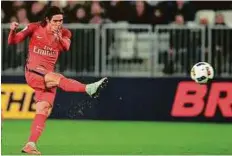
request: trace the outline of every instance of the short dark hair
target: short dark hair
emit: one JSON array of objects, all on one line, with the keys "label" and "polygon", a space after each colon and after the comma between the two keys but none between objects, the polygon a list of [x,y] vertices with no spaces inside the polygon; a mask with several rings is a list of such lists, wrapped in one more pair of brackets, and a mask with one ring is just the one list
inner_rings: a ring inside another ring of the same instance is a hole
[{"label": "short dark hair", "polygon": [[52,7],[48,8],[44,15],[44,18],[41,22],[41,26],[43,26],[43,27],[47,25],[46,19],[47,19],[51,20],[54,15],[56,15],[60,14],[64,15],[63,11],[58,7],[56,6],[50,6]]},{"label": "short dark hair", "polygon": [[52,18],[52,16],[60,14],[64,15],[62,14],[64,14],[62,10],[58,7],[57,6],[53,6],[49,8],[48,8],[45,14],[45,18],[48,18],[50,21]]}]

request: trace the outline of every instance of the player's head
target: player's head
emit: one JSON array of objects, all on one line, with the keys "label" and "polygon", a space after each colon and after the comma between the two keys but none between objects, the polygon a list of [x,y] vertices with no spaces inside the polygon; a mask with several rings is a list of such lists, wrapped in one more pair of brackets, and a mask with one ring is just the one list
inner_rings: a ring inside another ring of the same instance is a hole
[{"label": "player's head", "polygon": [[46,25],[52,30],[50,31],[56,31],[61,28],[61,27],[63,23],[63,13],[60,9],[59,7],[53,6],[49,8],[48,9],[45,14],[44,21],[43,21],[45,24]]}]

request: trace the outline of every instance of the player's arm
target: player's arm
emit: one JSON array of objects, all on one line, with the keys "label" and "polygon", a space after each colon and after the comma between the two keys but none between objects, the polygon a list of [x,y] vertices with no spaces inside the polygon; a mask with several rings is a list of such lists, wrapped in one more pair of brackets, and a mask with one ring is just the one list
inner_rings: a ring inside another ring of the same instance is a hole
[{"label": "player's arm", "polygon": [[16,31],[19,25],[17,22],[12,22],[10,26],[10,32],[8,38],[8,44],[16,44],[21,42],[33,32],[33,26],[28,25],[27,27],[26,27],[21,31],[17,33]]},{"label": "player's arm", "polygon": [[65,30],[62,32],[57,32],[57,36],[60,43],[63,48],[64,51],[68,51],[70,47],[71,42],[70,37],[71,39],[71,32],[69,30]]}]

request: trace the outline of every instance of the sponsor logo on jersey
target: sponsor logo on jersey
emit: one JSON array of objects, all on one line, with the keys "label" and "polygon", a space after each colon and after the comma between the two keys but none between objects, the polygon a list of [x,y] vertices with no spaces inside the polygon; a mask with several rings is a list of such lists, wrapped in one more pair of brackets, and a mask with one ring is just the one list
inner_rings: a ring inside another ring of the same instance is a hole
[{"label": "sponsor logo on jersey", "polygon": [[56,52],[51,48],[46,46],[44,48],[40,48],[36,46],[34,46],[33,51],[35,53],[40,54],[38,55],[51,56],[56,56]]}]

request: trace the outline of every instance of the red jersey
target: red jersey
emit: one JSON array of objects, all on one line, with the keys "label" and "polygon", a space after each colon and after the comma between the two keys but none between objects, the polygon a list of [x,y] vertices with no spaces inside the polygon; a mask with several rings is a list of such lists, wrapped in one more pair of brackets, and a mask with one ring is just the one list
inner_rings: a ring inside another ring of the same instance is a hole
[{"label": "red jersey", "polygon": [[[29,36],[30,37],[29,48],[29,52],[27,60],[27,64],[26,66],[31,69],[33,69],[37,67],[41,67],[49,71],[54,71],[55,65],[56,62],[60,53],[61,52],[67,50],[63,44],[59,41],[57,39],[51,32],[48,32],[47,28],[40,25],[40,23],[31,23],[21,31],[17,34],[13,31],[11,31],[9,35],[8,42],[10,44],[14,44],[18,43],[22,41],[27,37]],[[65,39],[70,40],[71,36],[71,32],[67,29],[63,28],[61,30],[62,38],[67,38]]]}]

